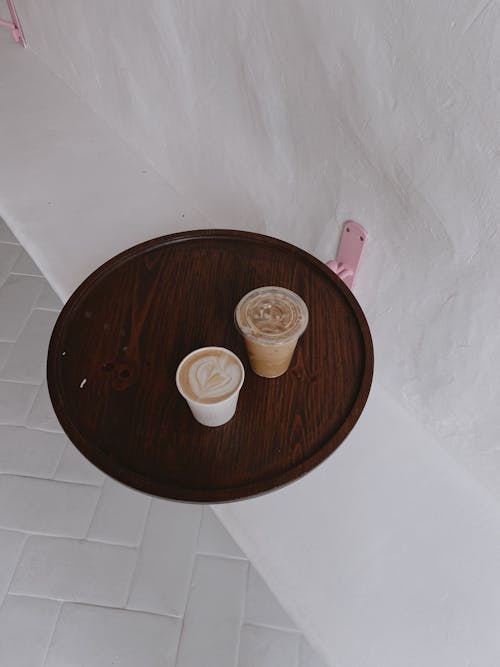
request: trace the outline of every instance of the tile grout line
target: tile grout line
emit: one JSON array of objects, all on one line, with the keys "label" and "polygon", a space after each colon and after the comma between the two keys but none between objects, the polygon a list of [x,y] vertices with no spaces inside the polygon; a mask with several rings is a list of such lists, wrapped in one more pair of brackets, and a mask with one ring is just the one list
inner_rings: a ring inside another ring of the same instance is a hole
[{"label": "tile grout line", "polygon": [[227,554],[216,553],[205,551],[198,551],[197,549],[196,554],[202,556],[207,557],[218,558],[227,560],[242,561],[247,561],[248,563],[248,558],[244,556],[235,556]]},{"label": "tile grout line", "polygon": [[[44,428],[40,426],[31,426],[27,424],[23,424],[20,426],[23,426],[28,429],[33,431],[34,430],[43,431],[41,432],[56,434],[61,434],[65,435],[65,433],[63,429],[56,430],[48,428]],[[36,401],[36,397],[35,395],[35,399]]]},{"label": "tile grout line", "polygon": [[[2,470],[0,473],[0,478],[3,476],[18,477],[22,477],[26,478],[39,480],[52,482],[56,482],[61,481],[52,478],[45,475],[39,474],[35,472],[31,472],[27,475],[25,471],[19,472],[16,470]],[[2,426],[6,426],[2,424],[0,427],[0,431]],[[96,484],[94,488],[98,488]]]},{"label": "tile grout line", "polygon": [[63,601],[61,601],[59,607],[51,633],[46,646],[42,663],[41,662],[41,667],[43,667],[46,665],[46,661],[53,641],[57,625],[59,621],[62,612],[63,606],[66,603]]},{"label": "tile grout line", "polygon": [[240,660],[241,638],[243,626],[245,624],[246,610],[247,599],[248,595],[248,591],[250,576],[250,569],[251,567],[250,562],[247,558],[247,564],[246,581],[245,590],[243,598],[243,603],[241,616],[238,635],[237,639],[236,654],[236,658],[235,667],[238,667]]},{"label": "tile grout line", "polygon": [[243,624],[251,627],[261,629],[268,629],[276,631],[282,632],[289,635],[303,637],[302,632],[298,629],[295,630],[293,629],[266,623],[259,623],[252,621],[246,621],[246,619]]},{"label": "tile grout line", "polygon": [[[28,311],[27,317],[23,320],[22,325],[16,338],[13,342],[16,343],[21,335],[27,324],[35,308],[36,304],[42,293],[43,287],[43,281],[47,282],[44,276],[24,276],[27,277],[34,278],[38,280],[41,284],[40,289],[33,303],[30,307]],[[4,282],[0,287],[4,285],[7,279],[12,275],[23,275],[21,274],[15,274],[11,271],[8,276]],[[29,384],[28,382],[24,384]]]},{"label": "tile grout line", "polygon": [[16,271],[12,270],[9,275],[22,276],[33,277],[38,278],[42,278],[46,280],[44,276],[39,274],[29,273]]},{"label": "tile grout line", "polygon": [[[44,284],[42,285],[38,295],[29,310],[27,317],[22,326],[15,340],[5,342],[13,342],[12,347],[2,368],[3,369],[8,363],[15,350],[15,346],[18,342],[30,319],[33,313],[36,308],[36,304],[42,293]],[[36,386],[39,388],[35,395],[34,399],[26,415],[24,423],[24,426],[34,405],[37,396],[46,376],[45,372],[40,383],[32,383],[24,381],[18,381],[10,379],[5,379],[0,376],[0,380],[7,382],[12,382],[18,384],[22,384]],[[38,278],[42,281],[47,282],[45,276],[36,276],[25,274],[15,273],[12,269],[4,282],[5,282],[10,275],[17,275]],[[22,255],[23,246],[21,246],[21,251],[18,258]],[[0,286],[0,287],[4,284],[3,282]]]},{"label": "tile grout line", "polygon": [[[0,472],[0,480],[2,476],[16,477],[26,479],[28,480],[35,479],[53,483],[56,484],[66,484],[76,486],[80,486],[92,488],[97,489],[102,489],[102,485],[96,484],[91,484],[87,482],[71,481],[66,480],[62,480],[46,477],[42,477],[35,475],[20,474],[14,473],[4,472]],[[4,424],[0,424],[0,426],[17,426],[19,425]]]},{"label": "tile grout line", "polygon": [[137,570],[139,562],[143,547],[143,543],[148,521],[150,516],[153,499],[154,498],[150,497],[148,509],[145,518],[143,527],[141,533],[140,539],[136,547],[137,551],[136,561],[132,572],[124,605],[123,609],[128,609],[128,605],[130,602],[130,598],[133,584]]},{"label": "tile grout line", "polygon": [[[197,532],[196,536],[194,553],[197,554],[198,552],[198,547],[201,533],[204,515],[204,513],[206,505],[202,505],[201,511],[200,514],[199,524],[197,528]],[[194,560],[193,558],[193,562],[194,564]]]},{"label": "tile grout line", "polygon": [[[30,406],[26,413],[26,414],[23,420],[23,426],[26,426],[26,424],[33,409],[40,391],[42,385],[38,385],[38,389],[34,394],[33,400],[30,402]],[[32,385],[35,386],[37,385]]]},{"label": "tile grout line", "polygon": [[184,619],[186,612],[189,597],[189,593],[194,573],[195,565],[196,560],[199,554],[198,549],[202,528],[205,513],[206,505],[204,504],[201,511],[200,516],[199,524],[197,530],[195,545],[191,567],[190,585],[188,591],[184,605],[182,617]]},{"label": "tile grout line", "polygon": [[[69,602],[74,602],[71,600],[65,600],[64,598],[56,597],[52,597],[44,595],[29,593],[24,592],[20,593],[12,591],[8,591],[8,596],[12,598],[18,598],[38,600],[48,600],[54,602],[62,603]],[[81,603],[76,602],[77,605]],[[100,606],[99,604],[95,606]]]},{"label": "tile grout line", "polygon": [[179,653],[182,639],[185,627],[185,618],[190,595],[192,588],[192,582],[196,561],[198,555],[195,551],[195,556],[193,560],[193,565],[189,584],[188,593],[182,617],[181,625],[178,638],[177,647],[175,656],[174,667],[178,667]]},{"label": "tile grout line", "polygon": [[[10,277],[14,275],[15,276],[20,274],[14,274],[12,270],[11,270],[6,273],[5,273],[3,278],[0,278],[0,288],[2,288],[9,279]],[[14,262],[14,265],[18,260],[21,255],[21,251],[20,253],[18,249],[18,253]],[[11,247],[15,246],[15,244],[7,244]],[[1,250],[3,244],[1,242],[0,244],[0,248]],[[18,246],[19,249],[22,246]],[[33,276],[28,276],[31,277],[35,277]],[[5,267],[5,262],[4,265]]]},{"label": "tile grout line", "polygon": [[[12,343],[12,347],[2,367],[1,372],[6,368],[11,358],[14,354],[16,350],[16,347],[33,314],[37,310],[45,310],[45,312],[55,312],[48,309],[40,309],[36,307],[36,300],[35,304],[31,306],[28,316],[17,337],[14,341],[0,341],[3,342],[8,342]],[[40,382],[32,382],[24,380],[19,380],[3,377],[0,372],[0,381],[9,382],[19,384],[34,386],[38,387],[34,400],[26,416],[25,421],[27,420],[32,410],[40,389],[47,378],[47,374],[45,368],[46,364],[44,364],[44,371]],[[11,274],[8,275],[26,275],[24,274]],[[27,276],[30,277],[39,277],[37,276]],[[41,293],[36,299],[40,298]],[[42,279],[47,282],[45,278]]]},{"label": "tile grout line", "polygon": [[[8,526],[4,524],[0,524],[0,530],[15,532],[29,536],[44,537],[58,539],[64,539],[81,541],[86,540],[85,535],[73,535],[49,532],[42,532],[32,529],[13,528],[12,526]],[[125,548],[138,548],[127,545],[117,544],[102,542],[110,546],[121,546]],[[96,540],[88,540],[89,542],[98,543]],[[41,479],[39,478],[31,478],[34,479]]]},{"label": "tile grout line", "polygon": [[[199,546],[200,539],[203,522],[207,505],[203,503],[201,510],[201,514],[199,524],[197,531],[196,541],[195,554],[198,554],[199,552],[198,548]],[[194,558],[193,560],[193,570],[194,568]]]},{"label": "tile grout line", "polygon": [[[16,563],[11,576],[8,583],[5,594],[0,606],[3,606],[8,595],[9,595],[9,591],[16,573],[21,559],[25,549],[26,544],[29,538],[29,534],[24,534],[24,539],[22,543]],[[12,531],[15,532],[20,532],[18,531]]]},{"label": "tile grout line", "polygon": [[182,637],[184,632],[185,620],[186,613],[190,595],[196,562],[199,554],[198,549],[201,532],[206,509],[207,505],[203,504],[196,539],[196,546],[194,551],[194,555],[192,563],[190,580],[182,617],[181,625],[178,637],[177,647],[175,656],[174,667],[177,667]]},{"label": "tile grout line", "polygon": [[[31,537],[40,538],[51,540],[63,540],[71,542],[77,542],[81,543],[84,542],[93,545],[97,545],[101,544],[108,547],[117,547],[118,549],[122,549],[126,551],[137,551],[138,547],[124,544],[111,543],[102,541],[92,540],[88,540],[84,537],[79,537],[64,535],[57,535],[42,533],[24,532],[19,530],[3,529],[12,532],[17,532],[23,535],[28,539]],[[39,597],[38,595],[30,593],[22,593],[21,595],[29,597]],[[51,598],[49,599],[62,600],[65,598]],[[16,594],[14,593],[10,592],[12,594]]]},{"label": "tile grout line", "polygon": [[68,446],[67,442],[62,449],[61,455],[60,456],[52,473],[51,480],[56,481],[55,476],[56,475],[63,458]]},{"label": "tile grout line", "polygon": [[[139,551],[141,548],[141,543],[135,544],[126,543],[122,542],[111,541],[107,539],[99,537],[100,538],[95,538],[86,536],[86,537],[82,539],[91,544],[103,544],[107,546],[111,546],[122,547],[128,549],[133,549]],[[71,537],[67,539],[72,539]]]},{"label": "tile grout line", "polygon": [[62,604],[69,604],[100,609],[110,610],[128,613],[145,615],[171,619],[175,621],[179,621],[183,618],[177,615],[137,609],[126,609],[119,606],[108,604],[101,604],[94,602],[82,601],[60,598],[49,597],[40,595],[36,595],[24,593],[13,593],[8,593],[9,597],[34,599],[41,600],[48,600]]},{"label": "tile grout line", "polygon": [[[12,276],[12,272],[8,272],[2,280],[0,280],[0,289],[1,289],[9,277],[11,274]],[[21,253],[20,250],[15,260],[14,264],[16,263]],[[14,244],[8,244],[11,245],[16,245]],[[3,242],[0,244],[0,246],[1,246]],[[20,246],[19,246],[20,248],[22,247]]]},{"label": "tile grout line", "polygon": [[[21,328],[16,338],[13,342],[13,347],[8,356],[6,363],[7,364],[9,359],[12,355],[14,351],[14,347],[18,341],[27,325],[35,308],[36,301],[40,298],[43,288],[43,284],[40,292],[36,298],[34,302],[29,309],[26,319],[23,323]],[[8,277],[12,275],[25,275],[23,274],[17,274],[11,271]],[[22,381],[19,383],[28,384],[37,384],[35,383],[27,383]],[[40,278],[40,276],[26,276],[29,277],[33,277]],[[5,380],[7,381],[16,382],[15,380]],[[43,378],[42,381],[39,386],[43,383]],[[45,277],[40,279],[45,280]],[[30,410],[31,412],[31,408],[34,406],[31,406]],[[22,250],[23,249],[21,245]]]},{"label": "tile grout line", "polygon": [[[91,514],[89,522],[86,530],[84,539],[87,539],[93,520],[96,514],[99,503],[103,493],[103,489],[105,480],[104,479],[100,487],[93,487],[95,488],[99,488],[99,493],[98,493],[95,505]],[[64,483],[70,483],[69,481]],[[53,481],[58,481],[57,479]],[[56,472],[57,474],[57,469]]]},{"label": "tile grout line", "polygon": [[199,554],[198,549],[201,532],[207,506],[205,503],[202,507],[196,540],[196,546],[194,551],[194,555],[192,563],[190,580],[182,617],[181,626],[179,633],[176,653],[175,656],[174,667],[177,667],[182,637],[184,632],[186,611],[187,611],[194,573],[197,559]]},{"label": "tile grout line", "polygon": [[4,597],[27,598],[37,600],[49,600],[54,602],[58,602],[62,604],[71,604],[96,608],[127,612],[138,614],[145,614],[164,618],[169,618],[178,621],[182,620],[182,616],[178,616],[171,613],[160,612],[141,609],[131,609],[110,604],[63,598],[61,597],[52,597],[45,595],[22,592],[23,593],[13,592],[8,592]]},{"label": "tile grout line", "polygon": [[[40,388],[43,383],[43,379],[41,385],[36,382],[29,382],[21,380],[16,380],[4,378],[0,377],[0,381],[6,382],[14,384],[18,384],[32,386]],[[16,344],[17,340],[15,341],[0,341],[3,342],[8,342],[13,344],[14,345]],[[33,406],[31,404],[30,408],[30,412]],[[36,393],[35,396],[36,398]]]},{"label": "tile grout line", "polygon": [[36,305],[33,309],[33,310],[37,310],[47,312],[55,312],[59,313],[61,312],[61,308],[53,308]]},{"label": "tile grout line", "polygon": [[249,562],[249,559],[246,557],[239,557],[216,553],[211,553],[201,552],[195,551],[196,555],[205,558],[210,558],[222,560],[235,561],[240,561]]}]

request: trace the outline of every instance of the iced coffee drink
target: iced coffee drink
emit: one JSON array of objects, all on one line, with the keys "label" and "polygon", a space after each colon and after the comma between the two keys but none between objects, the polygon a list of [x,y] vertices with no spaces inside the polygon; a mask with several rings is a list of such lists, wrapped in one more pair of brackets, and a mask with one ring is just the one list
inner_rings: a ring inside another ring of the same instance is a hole
[{"label": "iced coffee drink", "polygon": [[235,308],[235,322],[244,339],[251,367],[256,374],[268,378],[275,378],[285,373],[289,366],[298,340],[308,325],[308,309],[303,300],[295,293],[285,288],[274,286],[268,286],[255,289],[244,296]]}]

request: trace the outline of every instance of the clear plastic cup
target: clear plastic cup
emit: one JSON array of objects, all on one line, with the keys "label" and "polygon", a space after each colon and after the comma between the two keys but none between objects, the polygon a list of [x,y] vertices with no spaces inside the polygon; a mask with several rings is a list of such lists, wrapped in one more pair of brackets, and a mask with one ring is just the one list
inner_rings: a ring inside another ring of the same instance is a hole
[{"label": "clear plastic cup", "polygon": [[285,373],[289,366],[299,338],[305,331],[309,319],[307,306],[297,294],[285,288],[276,286],[264,286],[256,289],[246,294],[237,305],[235,311],[235,323],[244,339],[251,367],[257,375],[268,378],[278,377]]}]

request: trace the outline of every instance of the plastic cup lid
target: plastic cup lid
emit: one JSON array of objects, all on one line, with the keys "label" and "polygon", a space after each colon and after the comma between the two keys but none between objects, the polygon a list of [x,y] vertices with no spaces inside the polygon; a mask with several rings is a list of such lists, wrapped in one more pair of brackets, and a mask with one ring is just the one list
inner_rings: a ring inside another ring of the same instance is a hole
[{"label": "plastic cup lid", "polygon": [[292,291],[282,287],[274,286],[264,286],[256,289],[246,294],[237,305],[235,311],[235,321],[238,328],[245,337],[253,340],[257,343],[268,345],[282,345],[298,338],[304,331],[308,323],[308,309],[302,298]]}]

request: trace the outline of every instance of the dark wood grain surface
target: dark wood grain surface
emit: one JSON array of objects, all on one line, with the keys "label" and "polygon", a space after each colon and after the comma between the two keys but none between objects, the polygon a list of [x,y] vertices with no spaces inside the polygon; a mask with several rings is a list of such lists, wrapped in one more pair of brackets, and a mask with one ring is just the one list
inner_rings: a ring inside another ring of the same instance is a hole
[{"label": "dark wood grain surface", "polygon": [[[160,237],[130,249],[101,266],[76,290],[60,314],[51,339],[48,358],[49,391],[56,414],[69,438],[88,459],[114,478],[143,491],[172,499],[209,502],[233,500],[267,491],[294,480],[319,464],[339,446],[356,423],[368,396],[373,372],[373,349],[368,325],[352,292],[323,263],[298,248],[270,237],[245,232],[221,230],[203,230]],[[262,379],[250,371],[243,342],[233,324],[234,307],[246,292],[263,285],[281,285],[298,293],[309,307],[310,320],[287,373],[276,380]],[[247,373],[235,417],[226,425],[213,429],[197,424],[175,386],[176,365],[192,349],[210,345],[228,347],[242,359]]]}]

